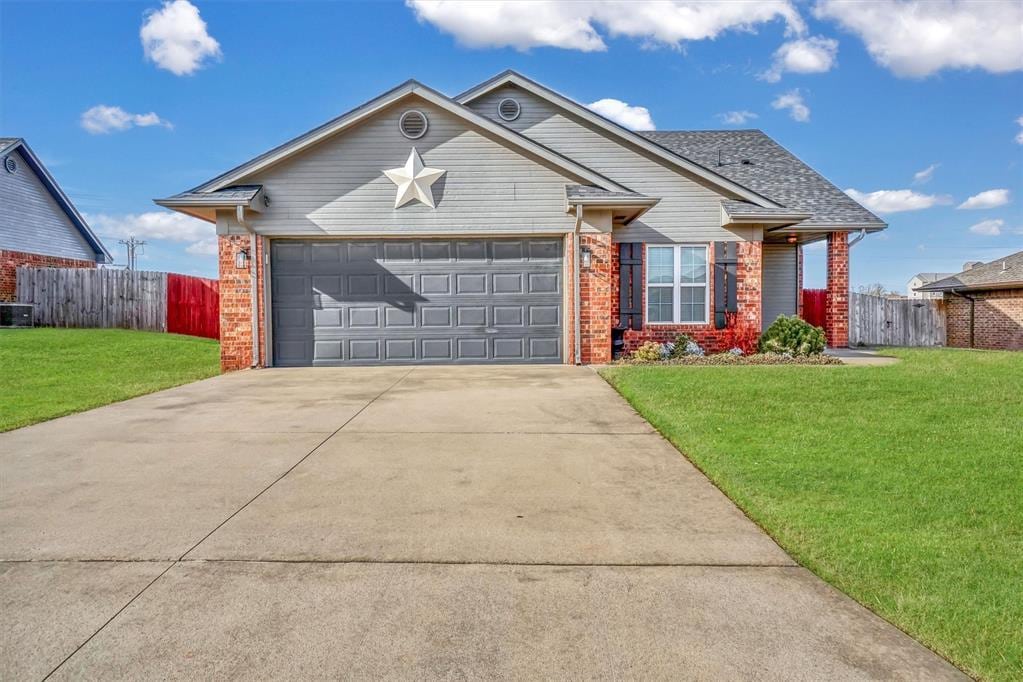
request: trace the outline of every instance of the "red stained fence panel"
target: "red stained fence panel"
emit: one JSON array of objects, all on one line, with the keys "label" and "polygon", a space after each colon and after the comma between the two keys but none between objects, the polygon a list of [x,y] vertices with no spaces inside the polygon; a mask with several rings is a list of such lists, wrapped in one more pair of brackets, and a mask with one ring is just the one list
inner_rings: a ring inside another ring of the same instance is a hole
[{"label": "red stained fence panel", "polygon": [[827,293],[826,289],[804,289],[802,292],[802,316],[805,321],[815,326],[824,328],[825,324]]},{"label": "red stained fence panel", "polygon": [[167,332],[218,339],[220,335],[219,320],[219,281],[170,273],[167,276]]}]

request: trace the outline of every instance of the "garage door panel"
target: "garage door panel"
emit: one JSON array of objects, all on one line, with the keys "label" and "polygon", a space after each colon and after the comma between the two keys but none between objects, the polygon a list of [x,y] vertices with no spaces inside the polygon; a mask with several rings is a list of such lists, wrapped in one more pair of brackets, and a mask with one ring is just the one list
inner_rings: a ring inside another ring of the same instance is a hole
[{"label": "garage door panel", "polygon": [[275,364],[283,365],[316,365],[405,363],[510,362],[560,362],[562,354],[562,251],[560,239],[423,240],[273,241],[272,246],[272,292]]}]

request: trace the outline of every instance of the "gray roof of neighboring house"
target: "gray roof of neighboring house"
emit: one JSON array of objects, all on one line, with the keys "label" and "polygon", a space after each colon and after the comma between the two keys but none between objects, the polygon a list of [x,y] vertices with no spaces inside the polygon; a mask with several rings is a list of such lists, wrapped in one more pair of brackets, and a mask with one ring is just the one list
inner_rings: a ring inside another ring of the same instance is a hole
[{"label": "gray roof of neighboring house", "polygon": [[790,209],[808,212],[813,216],[799,223],[798,227],[852,226],[878,230],[886,227],[886,223],[861,205],[760,130],[730,130],[726,131],[644,131],[639,134],[675,153],[697,163]]},{"label": "gray roof of neighboring house", "polygon": [[653,202],[655,199],[637,192],[625,192],[611,191],[598,187],[590,185],[566,185],[566,195],[570,200],[575,199],[651,199]]},{"label": "gray roof of neighboring house", "polygon": [[925,272],[915,274],[912,278],[918,278],[924,282],[924,284],[933,282],[953,276],[956,273],[942,272]]},{"label": "gray roof of neighboring house", "polygon": [[915,289],[921,291],[980,290],[1010,288],[1023,288],[1023,251],[1020,251],[931,283]]}]

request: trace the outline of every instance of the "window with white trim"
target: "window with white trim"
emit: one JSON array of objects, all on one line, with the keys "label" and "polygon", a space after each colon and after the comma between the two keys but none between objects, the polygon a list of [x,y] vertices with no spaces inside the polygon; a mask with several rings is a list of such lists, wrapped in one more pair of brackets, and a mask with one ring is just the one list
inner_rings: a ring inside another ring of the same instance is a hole
[{"label": "window with white trim", "polygon": [[708,319],[708,247],[704,245],[690,245],[667,246],[647,245],[646,264],[646,322],[652,324],[706,324]]}]

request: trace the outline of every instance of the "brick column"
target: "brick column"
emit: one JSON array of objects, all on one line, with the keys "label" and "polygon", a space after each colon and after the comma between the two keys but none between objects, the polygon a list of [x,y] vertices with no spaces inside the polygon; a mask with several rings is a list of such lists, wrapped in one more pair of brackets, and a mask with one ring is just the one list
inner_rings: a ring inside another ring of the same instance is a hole
[{"label": "brick column", "polygon": [[581,360],[583,364],[605,363],[611,361],[611,328],[617,317],[616,310],[617,301],[612,295],[612,254],[614,246],[612,242],[610,233],[581,234],[579,248],[591,250],[591,266],[580,270],[580,315]]},{"label": "brick column", "polygon": [[759,333],[762,326],[762,287],[763,243],[759,241],[738,242],[738,263],[736,273],[736,287],[738,310],[737,326],[748,329],[752,329]]},{"label": "brick column", "polygon": [[848,346],[849,319],[849,256],[848,235],[844,232],[831,232],[827,238],[827,295],[825,329],[827,344],[831,347],[842,348]]},{"label": "brick column", "polygon": [[[239,269],[235,267],[235,257],[238,250],[250,250],[250,237],[246,234],[236,235],[222,235],[218,237],[220,304],[220,335],[221,369],[225,372],[248,368],[252,365],[252,288],[249,268]],[[260,262],[259,244],[262,240],[257,240],[257,254],[250,253],[250,258]],[[257,281],[257,301],[261,298],[261,286]],[[261,267],[256,272],[261,275]]]}]

